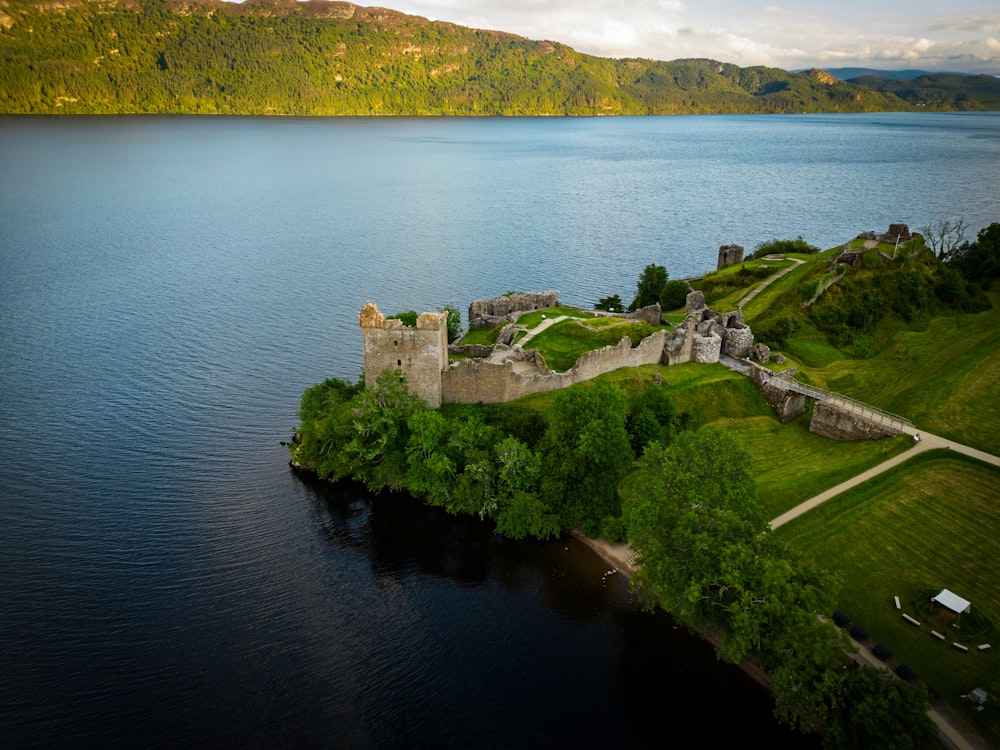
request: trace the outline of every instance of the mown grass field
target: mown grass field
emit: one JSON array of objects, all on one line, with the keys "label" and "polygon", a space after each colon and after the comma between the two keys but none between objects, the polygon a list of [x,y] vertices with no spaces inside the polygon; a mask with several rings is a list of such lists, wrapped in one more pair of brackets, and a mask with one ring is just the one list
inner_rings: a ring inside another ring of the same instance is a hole
[{"label": "mown grass field", "polygon": [[[775,533],[780,540],[807,553],[842,579],[838,608],[942,694],[947,704],[996,746],[1000,746],[1000,706],[993,700],[982,713],[968,709],[958,697],[979,686],[993,696],[1000,695],[1000,579],[996,565],[1000,557],[1000,470],[944,450],[921,455],[782,526]],[[971,601],[980,622],[966,620],[958,630],[952,627],[957,617],[939,608],[930,612],[928,591],[948,588]],[[899,595],[906,611],[924,624],[917,628],[903,620],[891,601]],[[971,650],[965,654],[949,644],[956,639],[966,640]],[[949,642],[942,643],[931,635],[932,628],[947,635]],[[988,642],[994,647],[982,653],[974,646]]]},{"label": "mown grass field", "polygon": [[717,424],[733,429],[740,444],[752,456],[760,503],[772,519],[795,506],[836,485],[913,447],[913,441],[907,436],[871,441],[844,442],[834,441],[809,432],[809,415],[805,414],[785,426],[772,417],[755,417],[718,420]]},{"label": "mown grass field", "polygon": [[895,332],[883,352],[874,358],[866,360],[837,359],[808,369],[809,377],[818,385],[909,418],[920,428],[995,454],[1000,454],[1000,352],[996,333],[1000,328],[1000,295],[992,292],[993,309],[979,314],[934,317],[921,331],[903,330]]}]

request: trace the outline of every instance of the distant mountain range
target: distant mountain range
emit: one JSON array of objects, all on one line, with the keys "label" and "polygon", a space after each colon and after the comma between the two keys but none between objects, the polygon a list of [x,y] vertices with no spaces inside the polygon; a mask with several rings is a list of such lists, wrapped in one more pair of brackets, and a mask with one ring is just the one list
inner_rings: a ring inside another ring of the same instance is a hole
[{"label": "distant mountain range", "polygon": [[841,68],[823,68],[824,71],[829,73],[838,79],[843,81],[847,81],[862,77],[875,77],[907,80],[935,74],[929,71],[917,70],[905,70],[899,71],[852,67],[843,67]]},{"label": "distant mountain range", "polygon": [[[554,41],[534,41],[502,32],[478,30],[383,9],[325,0],[248,0],[239,4],[210,0],[3,0],[0,4],[0,113],[182,113],[316,115],[614,115],[637,114],[849,112],[907,110],[1000,110],[1000,80],[989,76],[918,75],[904,79],[857,69],[793,72],[764,67],[743,67],[707,59],[673,60],[611,59],[585,55]],[[847,82],[845,71],[865,73]]]}]

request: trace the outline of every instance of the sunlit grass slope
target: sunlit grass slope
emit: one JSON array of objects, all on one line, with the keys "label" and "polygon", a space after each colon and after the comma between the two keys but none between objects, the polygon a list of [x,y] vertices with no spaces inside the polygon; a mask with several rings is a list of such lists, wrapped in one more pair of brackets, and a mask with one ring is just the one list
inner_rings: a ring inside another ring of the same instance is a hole
[{"label": "sunlit grass slope", "polygon": [[[939,451],[919,456],[788,523],[775,532],[780,540],[803,551],[842,579],[839,608],[943,695],[952,708],[995,742],[1000,741],[1000,711],[995,709],[978,713],[965,707],[957,697],[979,686],[992,695],[1000,694],[1000,582],[996,567],[1000,556],[1000,471],[960,455]],[[956,615],[929,606],[929,592],[948,588],[971,601],[976,617],[964,619],[959,630],[952,627]],[[899,595],[906,611],[922,622],[919,629],[903,620],[891,601]],[[949,644],[956,639],[966,640],[970,651],[963,653]],[[931,635],[932,628],[948,636],[944,643]],[[981,652],[975,646],[989,642],[993,648]]]}]

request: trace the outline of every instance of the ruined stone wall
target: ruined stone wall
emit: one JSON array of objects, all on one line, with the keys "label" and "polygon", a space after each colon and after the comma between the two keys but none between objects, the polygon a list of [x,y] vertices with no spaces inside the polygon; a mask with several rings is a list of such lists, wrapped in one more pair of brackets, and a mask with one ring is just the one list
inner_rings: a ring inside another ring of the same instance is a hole
[{"label": "ruined stone wall", "polygon": [[744,252],[744,247],[737,244],[720,246],[718,254],[717,270],[729,265],[737,264],[743,262]]},{"label": "ruined stone wall", "polygon": [[714,332],[709,332],[705,334],[700,334],[696,332],[692,338],[691,355],[691,361],[699,363],[715,363],[719,361],[722,347],[722,337]]},{"label": "ruined stone wall", "polygon": [[753,335],[751,329],[745,325],[741,327],[726,327],[724,335],[723,350],[726,354],[735,358],[741,358],[749,356],[753,343]]},{"label": "ruined stone wall", "polygon": [[409,328],[397,319],[386,319],[375,304],[368,302],[359,314],[359,322],[362,332],[364,351],[364,371],[366,387],[373,387],[379,374],[386,370],[401,370],[407,378],[409,389],[433,407],[438,407],[441,402],[441,373],[448,367],[447,317],[445,313],[426,312],[419,315],[414,328]]},{"label": "ruined stone wall", "polygon": [[470,325],[496,325],[513,315],[552,307],[558,305],[558,291],[545,291],[543,292],[529,292],[497,297],[487,300],[476,300],[469,304],[468,317]]},{"label": "ruined stone wall", "polygon": [[693,337],[686,326],[681,325],[667,336],[665,342],[664,357],[663,362],[668,365],[674,365],[686,363],[692,361],[692,347]]},{"label": "ruined stone wall", "polygon": [[509,360],[499,363],[482,360],[465,360],[454,365],[442,374],[442,396],[445,403],[501,403],[530,394],[554,390],[595,378],[605,373],[624,367],[634,367],[662,362],[667,332],[658,331],[633,348],[628,337],[624,337],[618,344],[583,354],[572,369],[564,373],[542,370],[545,361],[539,356],[541,367],[529,367],[526,363]]},{"label": "ruined stone wall", "polygon": [[632,347],[629,337],[623,337],[617,345],[587,352],[579,358],[574,368],[570,371],[573,375],[573,382],[580,382],[595,378],[602,374],[624,367],[637,367],[642,365],[662,362],[664,345],[666,340],[666,331],[659,331],[642,340],[636,347]]},{"label": "ruined stone wall", "polygon": [[901,434],[901,428],[882,423],[859,412],[846,409],[828,401],[816,401],[810,426],[810,431],[830,439],[850,441],[882,438]]},{"label": "ruined stone wall", "polygon": [[566,373],[555,373],[519,372],[514,361],[495,363],[485,360],[464,360],[455,364],[442,374],[442,389],[443,401],[447,403],[503,403],[530,394],[563,388],[572,383]]},{"label": "ruined stone wall", "polygon": [[781,422],[786,423],[806,412],[806,396],[778,386],[764,379],[762,369],[753,366],[750,371],[750,378],[757,386],[765,400],[772,406]]}]

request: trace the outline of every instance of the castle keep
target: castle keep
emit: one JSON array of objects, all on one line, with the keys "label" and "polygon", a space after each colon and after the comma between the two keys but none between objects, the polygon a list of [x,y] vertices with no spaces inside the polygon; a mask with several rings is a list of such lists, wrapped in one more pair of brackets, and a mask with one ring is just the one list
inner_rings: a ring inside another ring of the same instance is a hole
[{"label": "castle keep", "polygon": [[445,313],[425,312],[418,316],[415,327],[406,327],[401,320],[386,318],[373,303],[368,302],[359,314],[364,347],[364,374],[366,387],[374,387],[377,376],[384,371],[401,370],[406,376],[410,390],[433,406],[438,406],[443,402],[441,374],[448,366],[447,317]]}]

